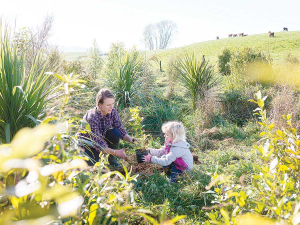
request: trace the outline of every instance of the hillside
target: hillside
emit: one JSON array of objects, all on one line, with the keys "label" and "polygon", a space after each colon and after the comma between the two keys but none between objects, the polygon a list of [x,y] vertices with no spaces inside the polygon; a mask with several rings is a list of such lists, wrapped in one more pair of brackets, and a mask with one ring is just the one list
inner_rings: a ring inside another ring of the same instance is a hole
[{"label": "hillside", "polygon": [[183,47],[172,49],[147,51],[147,58],[155,54],[162,61],[162,65],[165,65],[171,57],[182,54],[186,52],[193,52],[200,56],[205,55],[205,58],[210,60],[213,63],[217,62],[218,56],[222,51],[226,47],[232,49],[243,47],[247,47],[258,48],[267,53],[274,59],[274,63],[283,63],[288,53],[298,57],[300,56],[300,31],[294,31],[290,32],[281,32],[275,33],[275,37],[269,37],[268,33],[239,37],[226,38],[217,40],[214,40],[197,43]]},{"label": "hillside", "polygon": [[[268,33],[262,34],[251,35],[243,37],[238,37],[226,38],[196,43],[188,46],[171,49],[163,50],[157,50],[147,51],[146,54],[147,58],[156,55],[162,62],[163,67],[167,63],[170,58],[177,55],[184,54],[184,52],[194,52],[200,56],[205,55],[205,58],[210,60],[213,63],[217,62],[218,57],[221,53],[224,48],[226,47],[231,49],[243,47],[249,47],[258,48],[271,55],[275,63],[283,63],[288,53],[290,53],[294,56],[300,57],[300,31],[290,31],[288,32],[279,32],[275,33],[275,37],[269,37]],[[88,54],[87,52],[67,52],[63,54],[67,61],[72,61],[78,59],[82,60],[86,58]]]}]

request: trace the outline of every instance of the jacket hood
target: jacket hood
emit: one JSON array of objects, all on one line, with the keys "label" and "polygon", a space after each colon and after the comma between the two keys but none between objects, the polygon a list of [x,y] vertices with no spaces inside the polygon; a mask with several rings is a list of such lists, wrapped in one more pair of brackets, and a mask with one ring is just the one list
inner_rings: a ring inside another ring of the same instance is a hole
[{"label": "jacket hood", "polygon": [[190,146],[190,144],[184,140],[174,143],[170,143],[169,145],[176,147],[184,148],[188,149]]}]

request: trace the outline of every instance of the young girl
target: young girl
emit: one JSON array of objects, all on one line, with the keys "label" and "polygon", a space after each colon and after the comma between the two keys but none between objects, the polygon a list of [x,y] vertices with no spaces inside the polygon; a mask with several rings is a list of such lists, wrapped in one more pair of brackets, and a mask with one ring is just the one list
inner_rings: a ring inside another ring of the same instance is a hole
[{"label": "young girl", "polygon": [[162,125],[162,130],[164,133],[165,141],[165,145],[160,149],[149,149],[149,154],[146,156],[144,156],[144,162],[150,162],[158,164],[162,166],[171,170],[170,181],[173,182],[177,181],[178,176],[182,174],[185,170],[191,171],[193,167],[193,157],[189,149],[190,144],[186,142],[185,130],[182,123],[173,121],[175,122],[168,122]]}]

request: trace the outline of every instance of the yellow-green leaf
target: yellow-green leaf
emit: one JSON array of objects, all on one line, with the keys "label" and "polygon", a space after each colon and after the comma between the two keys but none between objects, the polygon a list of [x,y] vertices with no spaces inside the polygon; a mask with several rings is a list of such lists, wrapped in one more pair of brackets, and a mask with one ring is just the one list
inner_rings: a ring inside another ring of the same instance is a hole
[{"label": "yellow-green leaf", "polygon": [[98,204],[95,203],[90,206],[90,211],[88,221],[90,225],[92,225],[95,218],[97,214],[97,209],[99,208]]}]

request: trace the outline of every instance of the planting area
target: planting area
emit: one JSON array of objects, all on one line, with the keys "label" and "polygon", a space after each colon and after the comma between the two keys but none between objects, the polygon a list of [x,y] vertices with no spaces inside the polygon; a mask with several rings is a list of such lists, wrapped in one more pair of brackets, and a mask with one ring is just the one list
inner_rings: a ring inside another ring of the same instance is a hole
[{"label": "planting area", "polygon": [[[299,151],[300,142],[299,137],[299,90],[300,60],[296,54],[281,52],[272,41],[268,53],[259,47],[266,37],[261,35],[244,37],[252,39],[253,47],[241,41],[234,48],[225,48],[223,42],[215,43],[217,51],[210,51],[205,60],[195,46],[193,53],[182,50],[177,54],[175,50],[165,51],[147,58],[135,48],[127,49],[120,43],[114,43],[104,60],[96,43],[84,60],[63,61],[58,52],[41,55],[31,55],[30,47],[19,46],[25,42],[10,41],[7,34],[1,41],[0,70],[0,224],[239,224],[298,224],[300,220],[299,189],[300,174]],[[87,165],[91,156],[81,149],[80,134],[87,134],[94,128],[82,118],[88,110],[95,107],[96,95],[101,88],[109,88],[114,95],[114,106],[128,135],[136,138],[137,142],[121,140],[117,149],[125,149],[127,159],[117,158],[120,168],[110,165],[108,155],[102,152],[94,166]],[[137,163],[136,149],[161,148],[165,141],[162,125],[168,121],[182,122],[193,158],[193,167],[191,171],[185,171],[176,182],[170,182],[167,172],[162,166],[149,162]],[[276,37],[282,45],[288,46],[294,39],[289,33],[282,33]],[[207,51],[209,43],[200,43],[199,50]],[[157,70],[160,61],[164,61],[163,69]]]}]

